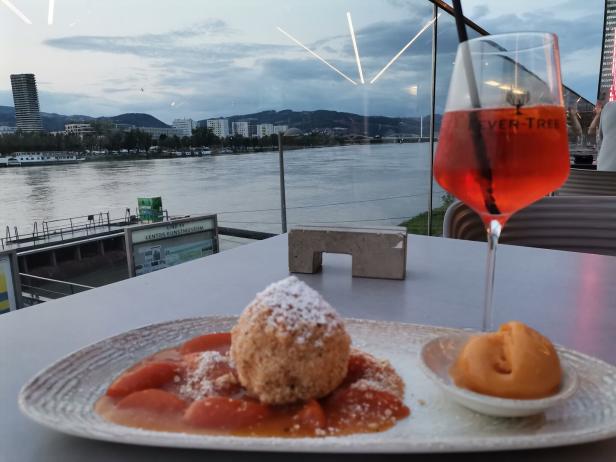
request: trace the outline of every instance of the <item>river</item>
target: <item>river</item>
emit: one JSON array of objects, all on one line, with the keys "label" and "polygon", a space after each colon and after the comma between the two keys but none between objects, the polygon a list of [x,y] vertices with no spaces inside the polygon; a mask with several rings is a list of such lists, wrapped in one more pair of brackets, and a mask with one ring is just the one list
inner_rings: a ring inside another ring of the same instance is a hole
[{"label": "river", "polygon": [[[171,159],[84,162],[76,165],[0,168],[0,234],[4,237],[5,226],[18,226],[22,233],[31,229],[33,222],[110,211],[113,217],[123,217],[128,206],[134,214],[137,197],[162,196],[164,207],[171,215],[209,213],[219,213],[219,223],[224,226],[275,232],[280,232],[278,157],[277,152]],[[339,224],[365,226],[380,224],[398,224],[405,218],[427,210],[429,187],[429,144],[424,143],[351,146],[285,151],[285,170],[289,224]],[[435,183],[434,200],[439,203],[442,192]]]}]

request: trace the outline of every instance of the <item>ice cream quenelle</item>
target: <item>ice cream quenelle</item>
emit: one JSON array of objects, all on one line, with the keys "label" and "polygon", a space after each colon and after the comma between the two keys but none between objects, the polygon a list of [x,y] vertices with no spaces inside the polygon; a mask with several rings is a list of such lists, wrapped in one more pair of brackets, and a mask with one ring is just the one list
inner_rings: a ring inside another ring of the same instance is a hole
[{"label": "ice cream quenelle", "polygon": [[560,386],[562,373],[559,358],[551,342],[537,331],[520,322],[512,321],[500,326],[500,331],[474,336],[470,339],[462,349],[449,374],[457,386],[482,394],[513,399],[537,399],[547,397],[557,392]]}]

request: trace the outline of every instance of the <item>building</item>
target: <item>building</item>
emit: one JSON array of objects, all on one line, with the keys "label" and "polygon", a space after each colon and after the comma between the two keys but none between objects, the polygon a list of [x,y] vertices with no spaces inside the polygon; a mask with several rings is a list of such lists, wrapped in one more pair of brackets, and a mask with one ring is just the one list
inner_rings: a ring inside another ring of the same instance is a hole
[{"label": "building", "polygon": [[16,127],[4,126],[0,126],[0,136],[12,134],[16,132]]},{"label": "building", "polygon": [[258,124],[256,128],[258,138],[262,138],[264,137],[273,135],[275,133],[273,124]]},{"label": "building", "polygon": [[256,126],[253,122],[249,121],[239,121],[235,122],[232,122],[232,128],[231,133],[235,136],[237,135],[249,138],[254,137],[257,135]]},{"label": "building", "polygon": [[168,137],[179,136],[179,132],[176,128],[170,127],[139,127],[134,125],[128,124],[115,124],[115,129],[120,130],[124,132],[129,132],[134,130],[138,130],[151,135],[152,139],[158,140],[162,134]]},{"label": "building", "polygon": [[211,130],[217,137],[221,138],[225,138],[229,136],[229,124],[227,119],[219,118],[221,119],[207,119],[207,128]]},{"label": "building", "polygon": [[14,74],[10,76],[14,102],[17,129],[26,132],[39,132],[43,130],[42,125],[36,82],[34,74]]},{"label": "building", "polygon": [[65,129],[63,134],[70,135],[77,135],[83,138],[84,135],[94,134],[95,131],[91,124],[87,123],[72,123],[63,125]]},{"label": "building", "polygon": [[182,119],[177,119],[173,120],[173,127],[178,131],[178,136],[183,137],[188,137],[192,136],[192,132],[195,127],[195,124],[193,120],[189,118]]},{"label": "building", "polygon": [[288,129],[288,125],[274,125],[273,129],[274,133],[275,134],[279,133],[283,133],[287,131]]},{"label": "building", "polygon": [[598,95],[599,99],[603,93],[608,94],[613,82],[613,72],[612,68],[614,63],[613,61],[614,49],[614,33],[616,26],[616,0],[605,0],[604,24],[603,31],[603,37],[601,61]]},{"label": "building", "polygon": [[147,133],[151,135],[152,139],[158,140],[162,134],[168,137],[178,136],[180,137],[185,135],[181,135],[178,129],[171,127],[162,127],[164,128],[156,127],[134,127],[130,129],[124,131],[137,130],[142,132]]}]

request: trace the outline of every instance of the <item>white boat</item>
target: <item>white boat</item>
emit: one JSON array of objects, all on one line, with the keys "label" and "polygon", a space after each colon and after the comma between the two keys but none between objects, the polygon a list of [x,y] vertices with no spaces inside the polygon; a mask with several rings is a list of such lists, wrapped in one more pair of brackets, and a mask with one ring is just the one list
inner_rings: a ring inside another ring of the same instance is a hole
[{"label": "white boat", "polygon": [[22,152],[20,153],[15,153],[9,157],[4,158],[0,158],[0,161],[5,160],[0,166],[4,166],[8,167],[19,166],[53,165],[66,164],[74,164],[83,160],[74,153],[66,152],[30,152],[28,153]]},{"label": "white boat", "polygon": [[14,157],[0,157],[0,168],[5,167],[13,167],[20,166],[20,162]]}]

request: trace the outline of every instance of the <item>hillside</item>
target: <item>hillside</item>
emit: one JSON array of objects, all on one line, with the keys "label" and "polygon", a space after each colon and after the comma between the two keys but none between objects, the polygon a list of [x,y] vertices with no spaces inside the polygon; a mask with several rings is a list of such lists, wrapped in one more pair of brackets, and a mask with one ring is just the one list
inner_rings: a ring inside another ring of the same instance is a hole
[{"label": "hillside", "polygon": [[0,106],[0,125],[11,126],[15,126],[15,113],[13,107],[4,106]]},{"label": "hillside", "polygon": [[100,120],[110,120],[116,123],[134,125],[140,127],[145,127],[166,128],[171,127],[158,119],[148,114],[142,113],[127,113],[116,116],[104,118],[106,117],[102,117],[98,118]]},{"label": "hillside", "polygon": [[[65,123],[95,120],[109,120],[115,123],[133,125],[143,127],[152,127],[163,128],[169,126],[158,119],[148,114],[140,113],[128,113],[110,117],[101,117],[95,118],[90,116],[80,115],[65,115],[41,112],[42,125],[45,130],[52,131],[63,131]],[[15,126],[15,112],[13,107],[5,106],[0,106],[0,125]]]},{"label": "hillside", "polygon": [[[317,129],[338,127],[347,129],[350,134],[365,134],[371,136],[379,135],[384,136],[399,134],[418,134],[420,130],[420,117],[407,118],[378,116],[366,116],[350,113],[325,110],[307,111],[297,111],[289,110],[275,111],[271,110],[256,113],[232,116],[228,118],[230,122],[241,120],[251,120],[255,123],[272,123],[278,125],[286,125],[306,131]],[[427,136],[429,124],[426,117],[424,123],[424,135]],[[437,129],[440,123],[441,116],[437,115],[436,119]]]},{"label": "hillside", "polygon": [[[270,123],[277,125],[285,125],[298,128],[305,132],[327,128],[346,128],[348,134],[358,134],[372,136],[387,136],[401,134],[420,134],[420,117],[406,117],[364,116],[357,114],[325,110],[307,111],[294,111],[289,109],[280,111],[273,110],[228,117],[230,122],[241,120],[252,120],[255,124]],[[41,112],[41,116],[44,128],[49,131],[62,131],[65,123],[92,120],[109,120],[115,123],[133,125],[139,127],[153,127],[164,128],[169,126],[151,115],[142,113],[128,113],[110,117],[94,117],[82,115],[65,115]],[[0,125],[15,126],[15,117],[13,107],[0,106]],[[424,136],[428,136],[429,118],[424,117]],[[436,115],[436,126],[437,132],[441,121],[441,115]]]}]

